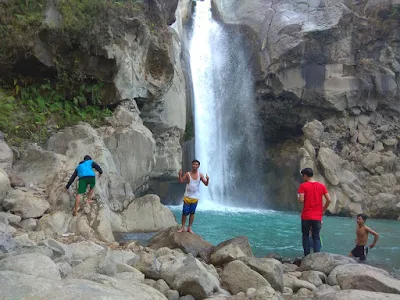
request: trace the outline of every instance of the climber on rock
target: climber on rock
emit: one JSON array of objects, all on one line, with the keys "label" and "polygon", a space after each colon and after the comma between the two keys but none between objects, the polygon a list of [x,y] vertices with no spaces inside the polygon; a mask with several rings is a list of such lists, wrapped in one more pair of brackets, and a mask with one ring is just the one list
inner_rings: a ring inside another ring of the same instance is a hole
[{"label": "climber on rock", "polygon": [[75,170],[66,186],[66,189],[70,189],[69,188],[77,177],[79,178],[78,188],[78,192],[77,192],[73,215],[76,217],[79,206],[81,195],[86,193],[87,189],[87,186],[91,187],[87,196],[87,203],[93,203],[92,198],[94,193],[94,189],[96,181],[95,172],[92,170],[95,169],[101,176],[103,172],[100,166],[95,162],[94,162],[90,156],[86,155],[83,161],[81,161]]}]

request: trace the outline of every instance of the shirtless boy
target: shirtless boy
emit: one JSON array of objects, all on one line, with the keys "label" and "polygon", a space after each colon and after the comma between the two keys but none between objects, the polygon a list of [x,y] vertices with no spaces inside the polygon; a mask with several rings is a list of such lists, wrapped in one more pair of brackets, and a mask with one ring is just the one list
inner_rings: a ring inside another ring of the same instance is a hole
[{"label": "shirtless boy", "polygon": [[348,256],[353,257],[358,257],[360,261],[365,261],[368,251],[368,247],[366,247],[366,246],[368,242],[368,234],[370,233],[374,236],[374,240],[372,244],[368,246],[371,249],[375,246],[379,238],[379,234],[368,227],[365,224],[367,217],[363,214],[359,214],[358,216],[357,214],[356,241],[355,239],[356,246],[349,254]]}]

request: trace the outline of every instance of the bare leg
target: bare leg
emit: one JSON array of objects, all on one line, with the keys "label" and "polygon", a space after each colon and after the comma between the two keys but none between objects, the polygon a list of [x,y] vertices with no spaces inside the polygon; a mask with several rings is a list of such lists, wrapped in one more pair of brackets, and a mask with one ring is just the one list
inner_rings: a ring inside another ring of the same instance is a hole
[{"label": "bare leg", "polygon": [[181,229],[178,230],[178,232],[181,232],[185,231],[186,220],[187,216],[182,214],[182,225]]},{"label": "bare leg", "polygon": [[77,194],[76,197],[75,205],[73,215],[75,216],[77,215],[78,207],[79,209],[80,199],[81,195],[79,194]]},{"label": "bare leg", "polygon": [[187,231],[193,234],[195,233],[192,231],[192,227],[194,220],[195,214],[190,214],[189,223],[188,229]]},{"label": "bare leg", "polygon": [[94,189],[90,189],[88,194],[87,197],[87,203],[93,203],[92,198],[94,193]]}]

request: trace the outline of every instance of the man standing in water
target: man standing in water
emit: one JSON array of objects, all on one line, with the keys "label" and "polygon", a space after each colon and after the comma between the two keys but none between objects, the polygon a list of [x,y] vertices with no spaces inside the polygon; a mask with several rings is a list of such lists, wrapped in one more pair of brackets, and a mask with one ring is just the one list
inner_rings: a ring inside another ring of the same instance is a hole
[{"label": "man standing in water", "polygon": [[182,228],[177,232],[182,232],[186,231],[186,219],[190,213],[189,224],[187,231],[193,234],[192,228],[195,212],[199,198],[199,194],[200,180],[207,187],[209,183],[209,178],[207,174],[205,178],[198,170],[200,163],[198,160],[192,160],[192,170],[186,173],[182,177],[182,170],[180,170],[178,175],[178,179],[180,183],[187,183],[186,188],[184,195],[183,201],[182,220]]},{"label": "man standing in water", "polygon": [[[313,242],[314,242],[313,248],[314,252],[320,252],[321,248],[320,233],[322,217],[330,204],[331,200],[325,185],[313,180],[313,170],[310,168],[304,168],[301,172],[304,182],[300,186],[298,190],[298,201],[304,204],[301,216],[302,222],[302,241],[304,253],[304,257],[311,253],[310,252],[309,230],[311,229]],[[323,196],[326,200],[325,205],[323,205]]]}]

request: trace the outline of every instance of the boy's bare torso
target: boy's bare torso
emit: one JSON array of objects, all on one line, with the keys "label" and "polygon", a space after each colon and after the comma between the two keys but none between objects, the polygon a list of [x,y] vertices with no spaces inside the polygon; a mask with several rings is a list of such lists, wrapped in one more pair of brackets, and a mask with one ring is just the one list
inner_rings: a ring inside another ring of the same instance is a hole
[{"label": "boy's bare torso", "polygon": [[363,225],[364,226],[357,226],[356,231],[357,240],[356,242],[357,246],[363,246],[367,245],[368,241],[368,230],[367,226]]}]

